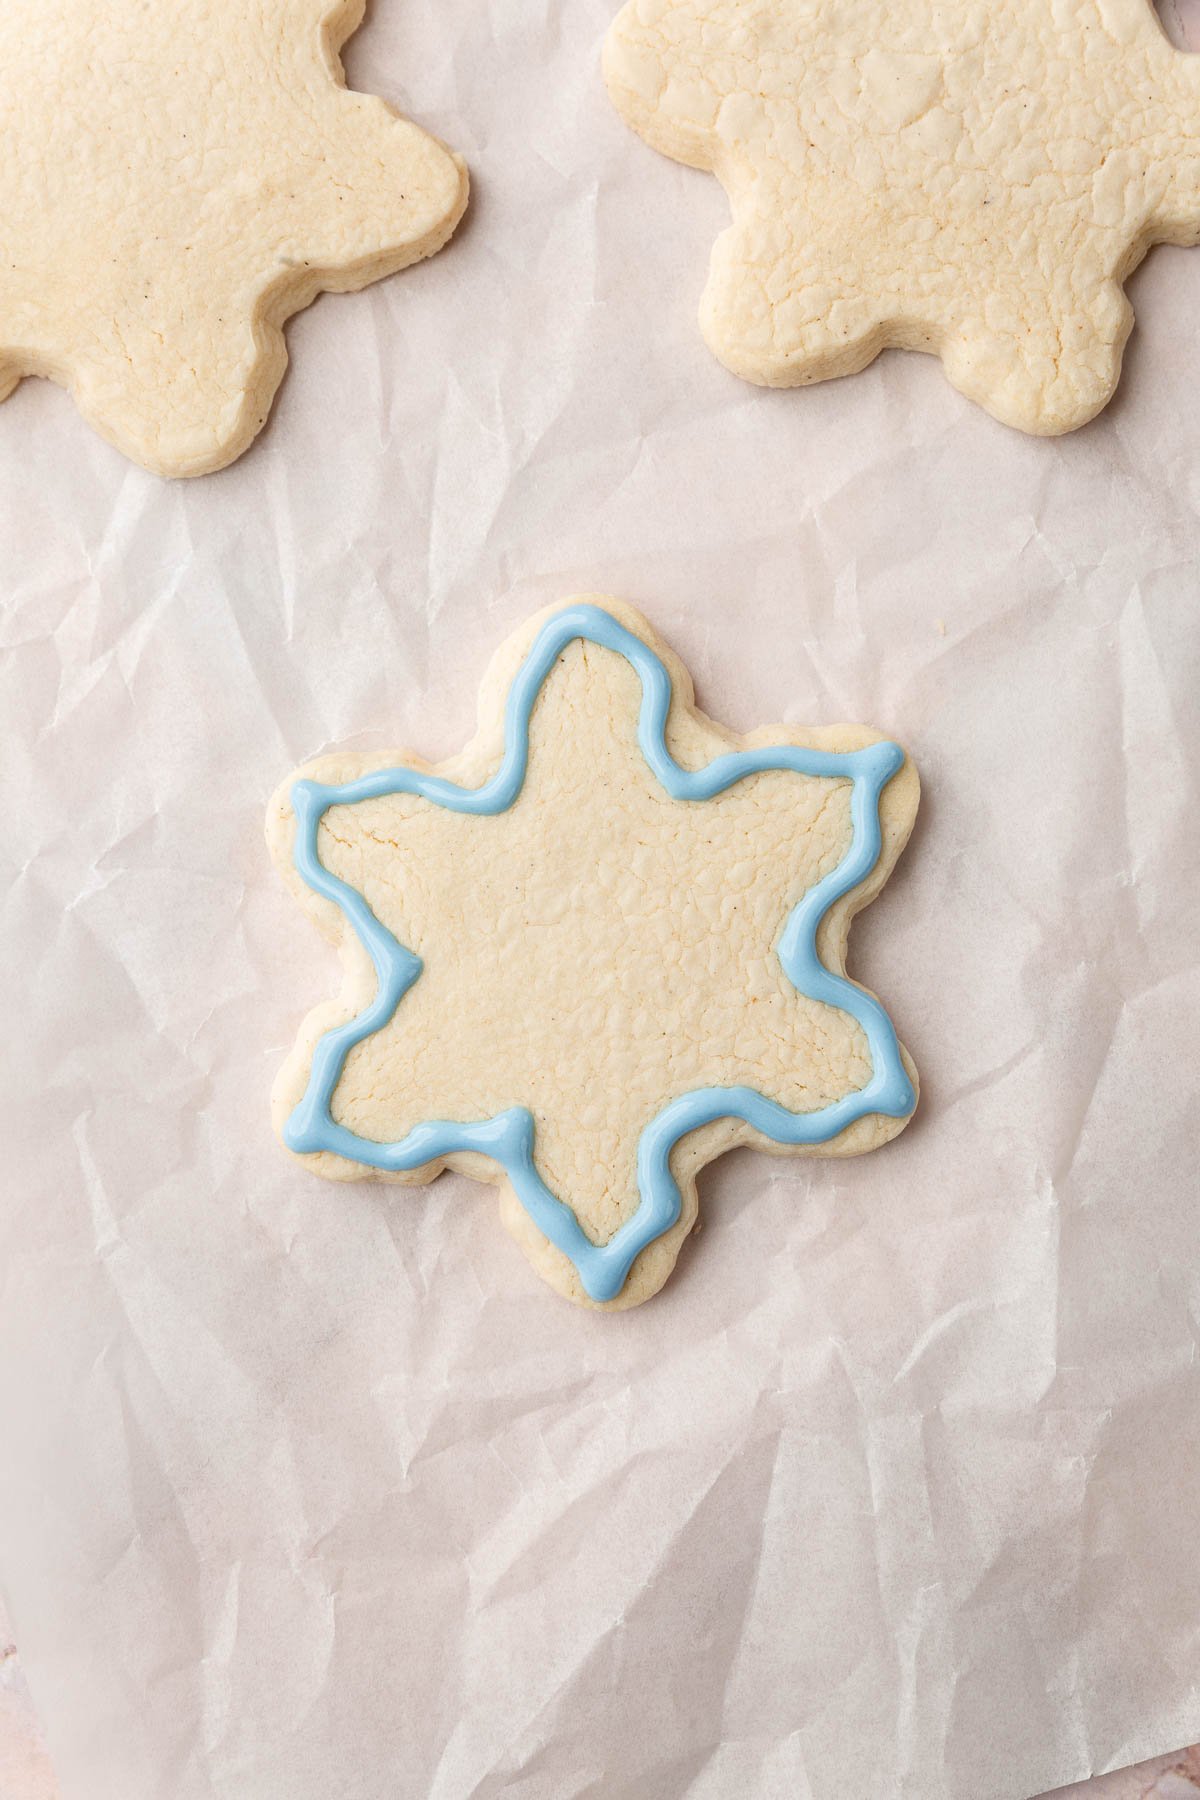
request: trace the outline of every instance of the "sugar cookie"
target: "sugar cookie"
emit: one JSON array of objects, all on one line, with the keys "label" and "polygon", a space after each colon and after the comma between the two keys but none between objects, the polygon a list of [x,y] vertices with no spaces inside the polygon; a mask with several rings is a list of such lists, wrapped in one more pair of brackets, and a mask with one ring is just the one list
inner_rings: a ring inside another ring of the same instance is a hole
[{"label": "sugar cookie", "polygon": [[93,426],[132,459],[163,475],[194,475],[222,467],[244,451],[263,424],[287,362],[282,323],[323,290],[353,290],[435,252],[451,234],[466,204],[467,178],[460,160],[377,98],[345,90],[337,52],[361,18],[366,0],[151,0],[90,5],[81,0],[4,0],[0,23],[0,400],[27,374],[47,375],[67,387]]},{"label": "sugar cookie", "polygon": [[1200,60],[1170,46],[1148,0],[891,0],[629,0],[611,27],[604,58],[608,90],[625,119],[659,151],[718,175],[731,199],[733,223],[716,241],[700,315],[708,345],[733,372],[769,386],[799,385],[860,370],[888,345],[938,353],[952,383],[999,419],[1028,433],[1059,434],[1097,414],[1113,393],[1133,316],[1121,284],[1154,242],[1200,243]]},{"label": "sugar cookie", "polygon": [[274,1119],[286,1145],[323,1176],[428,1182],[447,1166],[500,1185],[502,1218],[545,1280],[576,1302],[633,1306],[661,1288],[696,1217],[700,1167],[739,1143],[778,1153],[852,1154],[879,1146],[902,1129],[915,1104],[915,1073],[877,999],[844,976],[849,921],[883,886],[910,832],[918,800],[917,774],[899,746],[859,727],[771,728],[738,738],[695,710],[689,676],[630,606],[599,597],[573,601],[535,617],[498,652],[482,687],[478,733],[467,749],[435,769],[414,756],[327,755],[284,783],[270,807],[267,840],[294,894],[344,958],[343,992],[310,1014],[275,1087]]}]

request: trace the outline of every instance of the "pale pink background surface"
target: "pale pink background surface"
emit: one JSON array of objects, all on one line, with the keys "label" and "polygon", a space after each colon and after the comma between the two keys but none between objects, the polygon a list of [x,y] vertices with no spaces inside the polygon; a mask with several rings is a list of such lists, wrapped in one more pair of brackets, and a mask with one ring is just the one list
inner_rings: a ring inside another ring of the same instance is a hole
[{"label": "pale pink background surface", "polygon": [[[8,1633],[7,1620],[0,1609],[0,1800],[58,1800],[59,1792],[31,1699],[20,1671],[19,1660]],[[1200,1746],[1054,1792],[1053,1800],[1193,1800],[1200,1791]]]},{"label": "pale pink background surface", "polygon": [[[9,1637],[7,1620],[0,1609],[0,1800],[57,1800],[58,1791],[30,1695],[22,1677],[15,1646]],[[1056,1791],[1054,1800],[1191,1800],[1200,1790],[1200,1745],[1188,1750]]]},{"label": "pale pink background surface", "polygon": [[5,1614],[0,1608],[0,1800],[57,1800],[58,1791],[49,1757],[43,1742],[35,1711],[24,1680]]},{"label": "pale pink background surface", "polygon": [[[833,409],[828,416],[830,430],[838,429],[833,419],[850,420],[856,429],[865,432],[876,429],[878,415],[871,411],[871,395],[881,391],[896,415],[916,419],[918,407],[925,420],[937,416],[947,434],[959,429],[968,430],[972,454],[992,429],[984,420],[971,421],[968,427],[962,427],[958,400],[942,392],[935,382],[934,371],[893,360],[857,385],[848,384],[833,398],[810,399],[807,403],[813,418],[828,405]],[[54,1800],[56,1787],[50,1763],[39,1733],[35,1713],[23,1679],[16,1647],[11,1641],[6,1620],[0,1614],[0,1800]],[[1078,1786],[1058,1791],[1063,1800],[1140,1800],[1151,1795],[1156,1800],[1188,1800],[1200,1790],[1200,1748],[1186,1751]],[[136,539],[142,517],[151,518],[150,508],[157,503],[149,487],[142,485],[139,477],[108,460],[108,453],[84,442],[83,454],[92,458],[96,475],[89,492],[97,509],[110,505],[112,492],[120,490],[122,497],[113,507],[111,528],[116,542],[121,543],[123,530],[132,539]],[[1143,384],[1140,392],[1117,403],[1122,412],[1114,413],[1115,424],[1097,431],[1111,430],[1116,471],[1113,478],[1115,492],[1121,471],[1119,465],[1120,449],[1125,442],[1143,447],[1154,438],[1138,408],[1144,403],[1149,409],[1156,384],[1162,388],[1162,364],[1167,363],[1170,346],[1152,332],[1138,340],[1136,354],[1137,374]],[[275,466],[271,457],[278,457],[279,446],[289,428],[289,415],[293,410],[303,426],[303,409],[317,390],[318,371],[314,365],[310,375],[311,387],[298,380],[285,394],[280,416],[267,435],[267,448],[259,452],[259,463],[247,466],[247,472],[226,477],[228,486],[220,492],[237,494],[239,481],[253,482],[262,474],[266,503],[280,502],[280,492],[286,493],[286,482],[280,474],[280,490],[266,484],[267,472]],[[67,402],[58,397],[49,405],[43,396],[30,393],[6,406],[0,428],[8,431],[10,444],[16,443],[23,419],[44,450],[47,439],[56,431],[74,446],[81,442]],[[690,369],[694,362],[697,382],[702,383],[711,376],[701,354],[693,351],[690,339],[681,339],[681,333],[690,326],[690,318],[678,295],[672,294],[669,319],[652,307],[645,328],[658,336],[657,361],[672,354]],[[491,148],[485,132],[478,145],[466,140],[466,114],[461,120],[453,115],[453,104],[447,99],[445,120],[424,115],[435,128],[442,128],[485,172],[477,202],[477,216],[467,228],[485,236],[492,227],[488,208],[495,205],[496,179],[490,196],[486,176]],[[455,561],[456,546],[449,542],[431,546],[428,585],[432,591],[441,586],[454,593],[457,585],[470,587],[472,610],[477,606],[475,574],[459,570]],[[694,221],[682,229],[675,262],[671,264],[671,279],[682,283],[690,278],[695,288],[707,250],[707,239],[696,233]],[[1200,44],[1200,0],[1162,0],[1162,10],[1174,38]],[[386,296],[360,302],[362,308],[370,308],[369,317],[390,322],[390,329],[399,335],[399,355],[405,354],[403,337],[407,316],[403,310],[403,286],[397,283]],[[1170,294],[1171,264],[1165,254],[1154,277],[1154,302],[1149,278],[1141,278],[1138,289],[1140,310],[1143,302],[1150,317],[1165,318]],[[138,578],[144,582],[147,594],[169,581],[175,566],[192,554],[187,532],[181,525],[179,538],[168,539],[161,556],[162,581],[144,571]],[[315,355],[319,340],[332,353],[336,345],[348,341],[338,338],[325,311],[321,309],[296,329],[297,340],[307,338]],[[535,593],[538,602],[550,600],[578,583],[573,573],[577,565],[582,566],[582,558],[564,550],[562,557],[563,568],[571,572],[560,589],[555,566],[542,571],[544,586]],[[627,471],[603,475],[610,486],[599,493],[599,508],[617,504],[610,496],[620,497],[624,486],[645,474],[643,461],[653,462],[653,455],[631,464],[633,475]],[[714,226],[720,223],[721,203],[716,195],[707,196],[702,188],[687,185],[683,177],[678,177],[680,199],[700,210],[706,206]],[[267,746],[265,753],[264,793],[287,765],[282,746]],[[559,518],[554,459],[548,456],[543,463],[541,478],[552,517]],[[1107,441],[1095,433],[1088,439],[1081,437],[1076,459],[1080,467],[1087,470],[1089,457],[1098,458],[1097,444]],[[194,504],[197,514],[218,491],[215,485],[202,495],[199,491],[176,502],[180,508]],[[129,625],[130,680],[136,684],[139,652],[135,626]],[[952,640],[956,628],[955,609],[961,596],[949,592],[939,604],[949,617],[949,629]],[[329,544],[329,581],[340,579],[341,549],[336,541]],[[1060,453],[1050,449],[1028,450],[1014,448],[1014,455],[1040,456],[1047,470],[1057,466],[1053,459]],[[362,86],[372,86],[372,63],[369,53],[362,51],[357,69]],[[623,162],[628,151],[623,137],[614,129],[607,154]],[[413,278],[436,282],[450,278],[451,264],[440,261],[428,274]],[[624,587],[632,598],[640,598],[643,590],[631,561]],[[378,398],[381,411],[393,405],[403,410],[403,395],[398,400],[386,383]],[[638,145],[635,152],[629,152],[635,182],[642,182],[645,169],[636,159],[650,154]],[[466,405],[451,383],[444,403],[449,414]],[[63,545],[62,558],[72,566],[61,582],[75,579],[74,542]],[[425,504],[427,499],[437,500],[437,490],[430,495],[398,495],[398,505]],[[93,544],[102,544],[103,532],[98,528],[79,554],[79,563],[93,555]],[[493,591],[499,594],[506,556],[511,561],[516,552],[500,554]],[[508,470],[508,494],[518,490],[523,472],[520,467]],[[83,704],[82,689],[80,694],[59,696],[67,712]],[[378,561],[382,583],[391,586],[388,558],[381,551]],[[653,594],[654,588],[653,565],[644,555],[639,562]],[[389,338],[392,348],[380,357],[380,369],[390,369],[394,360],[395,343]],[[648,165],[654,179],[675,182],[676,176],[667,176],[658,164]],[[44,593],[54,597],[56,576],[49,571],[45,572]],[[395,80],[381,84],[403,103],[406,98]],[[297,1009],[308,1003],[317,994],[297,993],[291,997]],[[490,645],[500,634],[489,625],[479,637]],[[263,756],[263,744],[258,741],[247,745],[246,755]],[[789,429],[789,422],[781,410],[775,420],[780,433]],[[552,444],[554,421],[542,427],[542,438]],[[43,485],[49,494],[54,480],[54,472],[47,466]],[[990,1788],[998,1771],[980,1769],[981,1782],[986,1778]],[[108,569],[104,579],[111,585],[120,580],[121,572]],[[603,225],[606,201],[602,193],[595,204]],[[496,517],[503,519],[504,499],[495,496]],[[702,556],[688,577],[702,578]],[[861,571],[864,595],[869,591],[869,569]],[[935,809],[940,803],[935,784],[931,791],[930,806]],[[664,551],[664,563],[677,561],[680,553]],[[989,521],[990,543],[996,543],[996,522]],[[303,743],[299,749],[311,751],[321,746],[316,741]],[[453,94],[455,83],[447,78],[442,85],[447,94]],[[1077,578],[1069,569],[1064,574],[1064,587]],[[87,536],[83,521],[76,521],[81,541]],[[639,270],[637,278],[652,281],[650,270]],[[756,673],[752,665],[742,672],[750,682]],[[565,456],[558,467],[569,471],[573,467]],[[578,491],[574,494],[573,516],[578,519]],[[382,22],[373,43],[384,42]],[[789,544],[794,536],[794,517],[786,535]],[[446,55],[452,59],[458,53],[450,42]],[[601,112],[596,127],[602,131],[606,120]],[[615,554],[608,559],[614,571],[619,565]],[[598,466],[603,474],[606,467],[597,451]],[[889,923],[896,924],[899,915],[893,910]],[[928,448],[923,442],[918,448],[918,458]],[[1179,468],[1175,475],[1181,484],[1185,476]],[[569,352],[561,351],[562,362],[569,362]],[[421,84],[414,80],[412,92],[415,96]],[[86,668],[86,655],[80,654],[80,666]],[[419,18],[422,9],[414,4],[413,13]],[[1016,585],[1016,562],[1010,572]],[[381,417],[380,432],[389,424]],[[342,725],[342,729],[351,729],[349,718]],[[863,482],[868,498],[868,514],[870,486]],[[748,717],[741,723],[750,724],[758,721]],[[1166,1447],[1156,1445],[1155,1457]],[[630,191],[624,197],[627,209],[630,201]],[[700,177],[687,177],[687,182],[700,181]],[[415,670],[417,678],[430,672]],[[503,543],[503,524],[497,527]],[[297,966],[303,952],[296,950]],[[564,475],[564,487],[570,489],[570,483]],[[393,319],[389,308],[399,309]],[[68,624],[62,625],[64,635],[68,635]],[[464,696],[454,695],[456,705]],[[553,161],[547,152],[547,168]],[[1177,316],[1182,320],[1183,312],[1177,308]],[[981,498],[986,511],[986,495]],[[97,559],[103,565],[103,552]],[[614,576],[612,586],[620,585]],[[886,723],[883,715],[877,722]],[[943,636],[946,628],[939,624]]]}]

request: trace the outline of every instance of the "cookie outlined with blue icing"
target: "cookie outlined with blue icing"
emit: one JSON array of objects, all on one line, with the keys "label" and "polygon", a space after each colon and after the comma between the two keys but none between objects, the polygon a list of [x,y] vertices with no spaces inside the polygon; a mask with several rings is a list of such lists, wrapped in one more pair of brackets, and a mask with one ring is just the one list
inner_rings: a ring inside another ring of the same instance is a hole
[{"label": "cookie outlined with blue icing", "polygon": [[[698,1168],[737,1142],[781,1153],[854,1153],[894,1136],[915,1107],[915,1074],[879,1001],[843,973],[848,920],[882,886],[913,824],[918,781],[900,746],[853,727],[733,737],[694,709],[688,675],[630,607],[586,598],[542,614],[505,646],[483,686],[479,734],[461,755],[434,769],[411,757],[326,757],[283,786],[272,806],[267,835],[292,888],[347,959],[344,995],[311,1015],[276,1087],[275,1118],[286,1146],[328,1175],[427,1182],[448,1166],[501,1184],[503,1218],[547,1280],[576,1301],[628,1306],[658,1291],[695,1219]],[[455,1107],[412,1116],[413,1105],[452,1091]],[[431,1049],[439,1019],[453,1055]]]}]

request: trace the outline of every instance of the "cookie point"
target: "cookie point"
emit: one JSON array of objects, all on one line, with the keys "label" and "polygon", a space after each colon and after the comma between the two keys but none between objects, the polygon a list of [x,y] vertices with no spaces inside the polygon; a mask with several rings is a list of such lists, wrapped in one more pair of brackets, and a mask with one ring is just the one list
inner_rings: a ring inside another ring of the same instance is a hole
[{"label": "cookie point", "polygon": [[901,1067],[897,1067],[889,1081],[887,1091],[879,1109],[888,1116],[899,1118],[906,1118],[914,1112],[918,1100],[913,1084],[906,1071]]},{"label": "cookie point", "polygon": [[580,1281],[588,1298],[596,1304],[605,1304],[617,1298],[624,1286],[628,1270],[618,1267],[612,1269],[602,1264],[599,1268],[584,1269],[577,1266]]},{"label": "cookie point", "polygon": [[293,1110],[285,1122],[281,1134],[285,1146],[297,1155],[311,1154],[321,1148],[312,1115],[312,1110],[305,1097]]},{"label": "cookie point", "polygon": [[891,740],[881,740],[867,748],[863,754],[865,766],[882,784],[891,779],[903,766],[906,760],[906,754],[902,746]]},{"label": "cookie point", "polygon": [[317,809],[318,785],[307,778],[303,778],[293,783],[289,795],[291,805],[298,822],[306,824]]}]

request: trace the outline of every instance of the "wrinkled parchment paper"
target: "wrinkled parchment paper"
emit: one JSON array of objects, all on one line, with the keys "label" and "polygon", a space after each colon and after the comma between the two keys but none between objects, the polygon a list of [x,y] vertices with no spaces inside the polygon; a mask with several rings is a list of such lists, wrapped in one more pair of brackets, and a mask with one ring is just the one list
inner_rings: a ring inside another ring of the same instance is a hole
[{"label": "wrinkled parchment paper", "polygon": [[[7,1010],[0,1322],[0,1578],[68,1800],[482,1800],[486,1796],[1009,1800],[1200,1737],[1200,1214],[1198,1085],[1200,256],[1160,249],[1131,284],[1139,320],[1120,397],[1095,426],[1057,443],[1021,439],[957,396],[931,360],[890,354],[863,376],[801,393],[762,393],[726,374],[701,344],[694,312],[725,201],[716,181],[656,158],[611,112],[596,73],[607,8],[592,0],[515,9],[379,0],[347,66],[467,154],[475,183],[471,216],[443,255],[361,296],[322,300],[289,329],[294,364],[265,437],[228,473],[178,486],[144,475],[96,440],[57,390],[31,381],[0,410]],[[726,722],[867,720],[910,745],[926,785],[916,836],[888,893],[855,925],[851,968],[883,995],[923,1075],[920,1120],[885,1152],[842,1164],[731,1156],[702,1181],[703,1227],[663,1296],[633,1315],[589,1317],[543,1288],[499,1226],[492,1191],[449,1177],[427,1191],[324,1185],[285,1159],[268,1129],[268,1086],[301,1013],[335,985],[335,965],[267,867],[263,803],[292,764],[332,743],[449,753],[472,729],[476,679],[497,641],[531,609],[584,588],[631,597],[692,665],[703,704]]]}]

